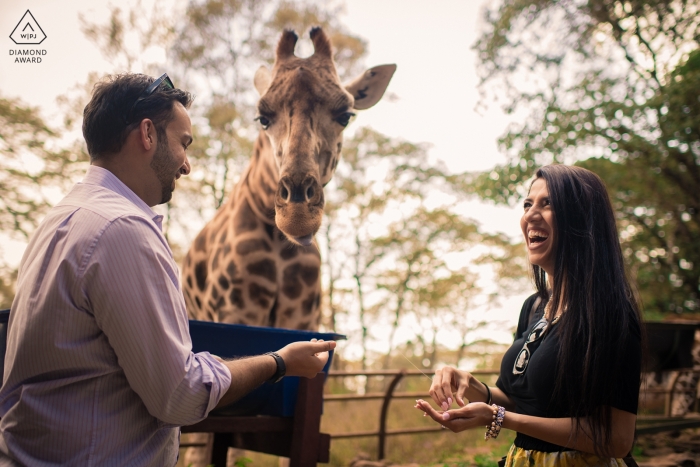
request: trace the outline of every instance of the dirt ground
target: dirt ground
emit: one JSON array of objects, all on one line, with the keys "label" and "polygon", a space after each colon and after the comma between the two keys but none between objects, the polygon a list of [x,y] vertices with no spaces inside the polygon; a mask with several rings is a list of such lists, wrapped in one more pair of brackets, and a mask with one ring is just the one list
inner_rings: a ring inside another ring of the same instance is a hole
[{"label": "dirt ground", "polygon": [[700,467],[700,429],[689,429],[685,430],[646,435],[641,435],[638,439],[634,451],[634,456],[640,467]]}]

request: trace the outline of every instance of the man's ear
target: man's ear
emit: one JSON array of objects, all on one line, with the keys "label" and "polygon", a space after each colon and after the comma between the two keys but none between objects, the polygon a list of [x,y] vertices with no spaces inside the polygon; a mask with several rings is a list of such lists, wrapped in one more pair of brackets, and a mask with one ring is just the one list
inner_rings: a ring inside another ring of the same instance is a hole
[{"label": "man's ear", "polygon": [[363,110],[371,107],[377,103],[382,97],[396,69],[396,65],[392,64],[390,65],[381,65],[368,69],[349,83],[345,84],[345,89],[354,96],[355,102],[354,109]]},{"label": "man's ear", "polygon": [[149,119],[143,119],[139,125],[138,129],[139,131],[139,142],[143,147],[145,151],[149,151],[157,145],[157,131],[153,122]]}]

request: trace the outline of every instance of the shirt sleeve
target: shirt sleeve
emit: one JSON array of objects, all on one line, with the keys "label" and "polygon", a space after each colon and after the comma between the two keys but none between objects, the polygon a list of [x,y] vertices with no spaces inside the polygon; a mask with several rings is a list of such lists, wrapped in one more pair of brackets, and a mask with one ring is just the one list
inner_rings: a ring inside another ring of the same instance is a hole
[{"label": "shirt sleeve", "polygon": [[155,225],[147,219],[136,216],[126,216],[119,218],[107,226],[95,243],[85,261],[82,290],[86,303],[85,309],[90,310],[113,350],[118,364],[123,370],[131,388],[139,395],[150,414],[165,423],[179,426],[193,424],[203,419],[218,403],[230,386],[231,376],[227,367],[207,353],[193,353],[184,301],[179,282],[179,274],[169,247]]}]

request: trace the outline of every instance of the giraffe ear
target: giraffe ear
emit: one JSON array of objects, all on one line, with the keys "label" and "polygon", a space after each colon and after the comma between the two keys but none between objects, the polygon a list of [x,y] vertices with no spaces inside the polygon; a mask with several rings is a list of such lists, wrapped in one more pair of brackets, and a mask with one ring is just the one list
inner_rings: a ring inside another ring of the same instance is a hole
[{"label": "giraffe ear", "polygon": [[354,108],[358,110],[363,110],[371,107],[377,103],[382,97],[397,67],[394,63],[389,65],[382,65],[371,68],[367,70],[359,76],[344,86],[346,90],[352,94],[355,100]]},{"label": "giraffe ear", "polygon": [[254,85],[260,96],[264,95],[269,86],[271,82],[271,76],[270,72],[266,66],[262,65],[256,72],[254,78]]}]

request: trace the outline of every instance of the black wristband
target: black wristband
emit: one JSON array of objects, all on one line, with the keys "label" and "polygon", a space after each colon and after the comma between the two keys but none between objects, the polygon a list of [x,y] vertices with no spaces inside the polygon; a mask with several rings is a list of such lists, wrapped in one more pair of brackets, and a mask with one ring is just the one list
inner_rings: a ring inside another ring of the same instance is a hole
[{"label": "black wristband", "polygon": [[492,396],[491,391],[488,385],[487,385],[482,382],[482,383],[485,387],[487,392],[487,399],[485,403],[488,405],[491,405],[492,403]]},{"label": "black wristband", "polygon": [[277,368],[275,374],[274,372],[273,376],[267,381],[271,383],[276,383],[280,381],[284,377],[286,373],[286,366],[281,356],[276,352],[268,352],[263,355],[268,355],[274,358],[276,363]]}]

